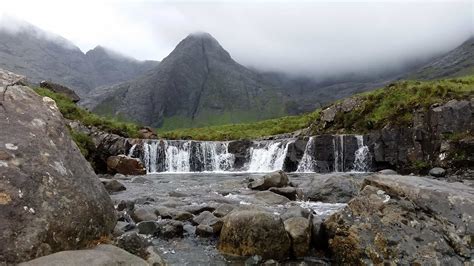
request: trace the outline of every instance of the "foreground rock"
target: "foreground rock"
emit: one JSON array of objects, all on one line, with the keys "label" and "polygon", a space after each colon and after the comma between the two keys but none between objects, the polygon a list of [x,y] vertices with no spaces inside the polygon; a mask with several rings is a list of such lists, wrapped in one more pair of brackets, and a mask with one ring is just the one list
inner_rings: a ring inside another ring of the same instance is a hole
[{"label": "foreground rock", "polygon": [[361,179],[357,179],[349,175],[331,174],[332,175],[327,175],[321,178],[315,178],[308,184],[303,184],[302,188],[305,199],[308,199],[312,201],[318,201],[330,203],[343,203],[347,202],[357,195],[359,190],[360,185],[362,181]]},{"label": "foreground rock", "polygon": [[279,217],[267,212],[256,210],[237,210],[232,212],[225,217],[223,226],[221,232],[218,247],[221,252],[228,255],[247,256],[259,255],[266,259],[272,258],[275,259],[283,259],[288,257],[290,249],[290,239],[285,230],[283,223]]},{"label": "foreground rock", "polygon": [[117,265],[134,265],[138,266],[142,265],[145,266],[149,265],[146,261],[117,247],[110,245],[99,245],[92,249],[72,251],[63,251],[39,258],[19,264],[25,266],[60,266],[69,265],[73,266],[88,265],[100,266]]},{"label": "foreground rock", "polygon": [[107,169],[110,174],[120,173],[126,175],[142,175],[146,174],[146,170],[143,164],[139,159],[130,157],[125,155],[119,155],[115,156],[110,156],[107,160]]},{"label": "foreground rock", "polygon": [[308,252],[310,247],[311,237],[311,228],[309,219],[302,217],[292,217],[294,218],[287,219],[284,223],[285,229],[290,236],[292,245],[292,254],[296,257],[301,257],[305,256]]},{"label": "foreground rock", "polygon": [[284,187],[288,185],[289,181],[288,177],[284,171],[278,171],[266,175],[251,182],[250,183],[248,187],[252,189],[259,190],[266,190],[272,187]]},{"label": "foreground rock", "polygon": [[474,231],[474,188],[457,183],[447,183],[422,177],[387,175],[377,175],[366,178],[362,192],[348,203],[347,207],[341,212],[332,216],[323,223],[329,238],[329,249],[336,263],[343,264],[378,264],[394,262],[398,264],[443,265],[461,265],[470,261],[472,253],[472,238]]},{"label": "foreground rock", "polygon": [[89,164],[81,154],[77,146],[71,139],[62,117],[54,101],[46,97],[41,97],[25,86],[12,86],[8,91],[3,102],[4,110],[0,109],[0,185],[0,261],[11,264],[29,260],[63,250],[84,248],[94,240],[113,231],[116,219],[112,203],[106,191]]}]

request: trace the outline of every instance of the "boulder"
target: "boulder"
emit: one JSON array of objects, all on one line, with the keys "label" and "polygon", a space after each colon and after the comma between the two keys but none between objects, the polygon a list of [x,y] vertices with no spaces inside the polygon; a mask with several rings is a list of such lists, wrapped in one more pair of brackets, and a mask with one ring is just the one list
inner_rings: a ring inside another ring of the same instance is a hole
[{"label": "boulder", "polygon": [[164,220],[159,221],[160,232],[160,236],[166,239],[177,237],[182,237],[184,229],[183,228],[183,224],[182,222],[173,220],[166,219]]},{"label": "boulder", "polygon": [[286,197],[280,195],[270,191],[260,191],[255,194],[255,198],[258,200],[270,205],[279,205],[287,203],[291,201]]},{"label": "boulder", "polygon": [[397,175],[399,174],[395,171],[391,169],[385,169],[378,171],[378,173],[386,175]]},{"label": "boulder", "polygon": [[208,211],[205,211],[193,218],[192,222],[197,225],[205,225],[209,226],[213,228],[213,232],[216,233],[220,232],[221,228],[222,228],[223,222],[220,218],[215,217],[213,214]]},{"label": "boulder", "polygon": [[159,254],[159,253],[156,248],[157,247],[151,246],[146,249],[147,253],[148,251],[148,255],[147,262],[152,266],[165,266],[166,264]]},{"label": "boulder", "polygon": [[159,228],[158,224],[154,221],[141,221],[143,222],[139,222],[136,226],[140,234],[144,234],[153,235],[159,233]]},{"label": "boulder", "polygon": [[148,254],[146,248],[152,245],[152,243],[144,237],[136,232],[128,232],[124,234],[117,238],[116,243],[117,246],[133,254],[142,258],[147,258]]},{"label": "boulder", "polygon": [[198,235],[202,237],[208,237],[214,235],[214,230],[211,226],[202,224],[201,224],[196,227],[196,232],[195,230],[196,235]]},{"label": "boulder", "polygon": [[146,169],[142,163],[139,159],[130,157],[125,155],[118,155],[116,156],[112,156],[108,157],[107,162],[107,171],[111,174],[119,173],[126,175],[142,175],[146,174]]},{"label": "boulder", "polygon": [[307,184],[302,185],[302,188],[305,199],[313,201],[318,201],[330,203],[343,203],[347,202],[353,198],[354,196],[358,194],[359,188],[362,181],[349,175],[333,174],[328,174],[330,175],[325,175],[314,178]]},{"label": "boulder", "polygon": [[284,225],[285,229],[288,233],[291,239],[292,247],[292,254],[296,257],[301,257],[306,256],[308,252],[310,247],[311,237],[311,227],[309,219],[302,217],[294,217],[288,219],[284,221]]},{"label": "boulder", "polygon": [[300,217],[309,218],[310,214],[310,211],[307,209],[300,206],[291,206],[293,207],[289,207],[281,216],[282,220],[284,221],[290,218],[296,217]]},{"label": "boulder", "polygon": [[224,204],[219,205],[215,211],[212,213],[217,217],[223,217],[229,213],[236,208],[235,207],[234,205],[224,203]]},{"label": "boulder", "polygon": [[59,266],[68,265],[72,266],[91,265],[98,266],[121,265],[134,265],[138,266],[142,265],[145,266],[149,265],[146,261],[124,250],[112,245],[106,245],[102,244],[91,249],[71,251],[64,251],[45,256],[24,263],[18,264],[25,266]]},{"label": "boulder", "polygon": [[360,194],[350,201],[346,208],[328,218],[323,225],[328,238],[329,250],[336,264],[379,264],[396,262],[398,264],[440,265],[461,265],[469,262],[472,254],[472,237],[474,230],[474,188],[466,186],[460,183],[450,183],[417,176],[375,175],[364,180],[364,187]]},{"label": "boulder", "polygon": [[444,177],[446,174],[446,170],[442,168],[438,167],[434,167],[436,168],[432,168],[429,172],[429,176],[430,175],[434,177]]},{"label": "boulder", "polygon": [[118,192],[125,190],[126,190],[126,188],[123,184],[118,181],[114,179],[107,179],[101,178],[100,180],[102,184],[103,184],[105,188],[109,193]]},{"label": "boulder", "polygon": [[72,90],[67,87],[60,84],[55,83],[48,81],[42,81],[41,80],[40,85],[41,88],[45,88],[53,92],[61,94],[65,96],[75,103],[79,102],[80,101],[80,97]]},{"label": "boulder", "polygon": [[129,211],[133,211],[135,207],[135,202],[131,200],[121,200],[118,204],[116,208],[118,211],[122,211],[124,210]]},{"label": "boulder", "polygon": [[259,255],[266,259],[272,258],[277,259],[283,259],[288,257],[291,243],[288,235],[285,230],[284,225],[280,218],[268,212],[256,210],[236,210],[228,214],[224,219],[224,223],[220,235],[218,249],[223,253],[228,255],[247,256]]},{"label": "boulder", "polygon": [[41,256],[68,249],[79,249],[89,246],[91,242],[105,235],[112,233],[116,221],[115,212],[110,197],[91,167],[70,137],[63,118],[54,101],[47,97],[41,97],[28,87],[22,86],[11,86],[2,102],[4,108],[0,108],[0,183],[0,261],[10,264],[14,264]]},{"label": "boulder", "polygon": [[293,187],[287,187],[277,188],[273,187],[268,190],[270,191],[277,194],[281,195],[293,201],[297,199],[297,189]]},{"label": "boulder", "polygon": [[156,214],[154,209],[149,207],[140,207],[134,209],[131,215],[132,219],[136,222],[147,221],[156,221],[158,218]]},{"label": "boulder", "polygon": [[266,190],[272,187],[283,187],[288,186],[289,182],[288,176],[287,176],[285,172],[281,171],[278,171],[268,174],[249,183],[248,187],[255,190]]}]

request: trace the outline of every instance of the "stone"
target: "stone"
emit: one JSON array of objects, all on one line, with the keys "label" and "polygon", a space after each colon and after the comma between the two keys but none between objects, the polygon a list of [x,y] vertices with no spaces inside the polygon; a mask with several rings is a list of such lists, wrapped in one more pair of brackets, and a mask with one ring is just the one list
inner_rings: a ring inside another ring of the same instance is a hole
[{"label": "stone", "polygon": [[153,202],[155,202],[155,199],[151,197],[147,196],[143,196],[145,197],[141,197],[134,200],[135,204],[141,205],[145,205],[150,204]]},{"label": "stone", "polygon": [[138,207],[140,208],[135,208],[131,215],[132,219],[136,222],[147,221],[156,221],[158,218],[156,214],[155,213],[154,209],[145,207]]},{"label": "stone", "polygon": [[158,137],[155,130],[153,128],[149,127],[141,127],[143,128],[139,129],[140,139],[154,139],[158,138]]},{"label": "stone", "polygon": [[213,212],[215,209],[215,207],[210,206],[206,204],[202,204],[200,205],[192,205],[184,206],[183,210],[184,210],[191,213],[195,215],[197,215],[204,211],[206,211]]},{"label": "stone", "polygon": [[267,204],[274,205],[279,205],[287,203],[291,201],[287,198],[278,194],[274,193],[270,191],[260,191],[255,194],[255,198],[258,200],[263,202]]},{"label": "stone", "polygon": [[347,202],[353,198],[358,193],[361,181],[349,175],[333,174],[329,174],[327,175],[320,176],[311,180],[309,184],[302,185],[302,188],[305,199],[313,201],[318,201],[330,203],[343,203]]},{"label": "stone", "polygon": [[214,230],[211,226],[203,224],[201,224],[196,227],[196,229],[195,234],[200,236],[203,237],[209,237],[215,234]]},{"label": "stone", "polygon": [[0,163],[0,249],[0,261],[9,264],[14,264],[64,250],[85,248],[98,239],[113,232],[116,220],[115,211],[111,200],[103,185],[70,136],[64,120],[54,101],[47,97],[41,97],[28,87],[16,85],[10,87],[2,103],[4,108],[0,107],[0,152],[2,159]]},{"label": "stone", "polygon": [[206,225],[212,227],[214,231],[214,233],[218,233],[221,230],[223,222],[220,218],[215,217],[212,213],[208,211],[205,211],[200,214],[192,219],[192,222],[197,225]]},{"label": "stone", "polygon": [[43,265],[58,266],[69,265],[73,266],[88,265],[100,266],[119,265],[128,265],[145,266],[149,265],[145,260],[113,245],[108,245],[102,244],[91,249],[68,251],[62,251],[19,264],[25,266],[39,266]]},{"label": "stone", "polygon": [[118,173],[126,175],[142,175],[146,174],[146,170],[143,164],[139,159],[130,157],[125,155],[118,155],[116,156],[110,156],[107,160],[107,169],[108,173],[113,174]]},{"label": "stone", "polygon": [[284,259],[288,257],[291,243],[288,235],[285,230],[284,225],[280,218],[268,212],[256,210],[234,210],[225,217],[223,226],[220,235],[218,246],[220,252],[228,255],[243,256],[261,255],[263,259]]},{"label": "stone", "polygon": [[297,198],[297,189],[293,187],[287,187],[277,188],[273,187],[268,190],[270,191],[277,194],[281,195],[289,199],[290,200],[295,201]]},{"label": "stone", "polygon": [[148,254],[147,250],[146,252],[147,247],[151,246],[152,244],[151,242],[144,237],[140,235],[136,232],[128,232],[124,234],[117,238],[116,243],[117,246],[133,254],[142,258],[147,258]]},{"label": "stone", "polygon": [[310,214],[310,211],[307,209],[300,206],[290,206],[281,216],[282,220],[284,221],[290,218],[296,217],[300,217],[309,218]]},{"label": "stone", "polygon": [[260,265],[262,261],[262,257],[258,255],[255,255],[250,257],[245,261],[244,265],[246,266],[255,265]]},{"label": "stone", "polygon": [[474,230],[474,188],[458,183],[449,183],[433,179],[415,176],[382,175],[378,174],[365,178],[362,192],[349,202],[346,208],[325,220],[323,225],[328,239],[328,248],[336,264],[381,264],[385,262],[389,263],[396,260],[398,264],[441,265],[462,265],[469,262],[471,254],[471,241]]},{"label": "stone", "polygon": [[176,237],[182,237],[183,235],[183,224],[182,222],[173,220],[166,219],[164,220],[159,221],[160,232],[160,236],[166,239],[168,239]]},{"label": "stone", "polygon": [[229,213],[236,208],[235,207],[234,205],[224,203],[224,204],[219,205],[218,208],[212,213],[217,217],[223,217]]},{"label": "stone", "polygon": [[391,169],[385,169],[378,171],[378,173],[386,175],[395,175],[399,174],[395,171]]},{"label": "stone", "polygon": [[312,246],[316,247],[318,249],[324,249],[326,244],[325,239],[324,240],[325,234],[322,229],[323,219],[319,216],[312,215],[310,216],[311,230],[311,240]]},{"label": "stone", "polygon": [[104,186],[106,190],[110,193],[118,192],[122,191],[127,189],[126,188],[123,184],[118,181],[114,179],[105,179],[101,178],[100,180],[101,182]]},{"label": "stone", "polygon": [[125,233],[130,228],[130,224],[127,222],[122,221],[118,221],[114,229],[113,234],[115,236],[119,236]]},{"label": "stone", "polygon": [[153,235],[159,233],[159,228],[158,224],[154,221],[141,221],[143,222],[139,222],[136,226],[140,234],[144,234]]},{"label": "stone", "polygon": [[67,87],[60,84],[55,83],[48,81],[41,81],[40,83],[40,87],[48,89],[53,92],[61,94],[65,96],[75,103],[79,102],[80,98],[74,91]]},{"label": "stone", "polygon": [[159,254],[157,253],[159,253],[155,247],[151,246],[146,249],[146,250],[148,254],[147,262],[152,266],[165,266],[166,264]]},{"label": "stone", "polygon": [[142,176],[136,176],[138,177],[133,177],[131,181],[132,183],[147,184],[153,183],[152,181]]},{"label": "stone", "polygon": [[301,257],[306,256],[308,252],[310,247],[311,237],[311,228],[310,224],[309,219],[302,217],[294,217],[288,219],[284,221],[284,225],[285,229],[288,233],[291,239],[292,247],[292,254],[296,257]]},{"label": "stone", "polygon": [[446,170],[442,168],[438,167],[434,167],[436,168],[432,168],[429,172],[429,176],[430,175],[434,177],[444,177],[446,174]]},{"label": "stone", "polygon": [[131,200],[121,200],[118,204],[116,209],[118,210],[116,211],[121,211],[125,210],[130,212],[134,210],[135,206],[135,202]]},{"label": "stone", "polygon": [[255,190],[266,190],[272,187],[284,187],[288,185],[289,181],[288,177],[285,172],[281,171],[277,171],[272,173],[268,174],[249,183],[248,187]]}]

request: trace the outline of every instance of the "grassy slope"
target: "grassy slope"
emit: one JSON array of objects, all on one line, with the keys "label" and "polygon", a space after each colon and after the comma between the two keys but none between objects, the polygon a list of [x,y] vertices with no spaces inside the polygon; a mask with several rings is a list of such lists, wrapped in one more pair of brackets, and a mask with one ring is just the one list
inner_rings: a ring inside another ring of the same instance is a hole
[{"label": "grassy slope", "polygon": [[435,103],[443,103],[453,99],[461,99],[474,97],[474,75],[460,78],[446,79],[434,81],[401,81],[377,90],[353,96],[361,99],[361,105],[350,112],[337,114],[334,123],[323,129],[319,119],[321,110],[317,110],[312,113],[299,116],[291,116],[245,124],[236,124],[198,128],[180,129],[160,132],[161,137],[172,139],[226,140],[232,139],[253,138],[277,134],[287,133],[310,126],[312,134],[331,133],[363,133],[375,129],[381,128],[388,123],[408,126],[412,123],[413,109],[426,108]]}]

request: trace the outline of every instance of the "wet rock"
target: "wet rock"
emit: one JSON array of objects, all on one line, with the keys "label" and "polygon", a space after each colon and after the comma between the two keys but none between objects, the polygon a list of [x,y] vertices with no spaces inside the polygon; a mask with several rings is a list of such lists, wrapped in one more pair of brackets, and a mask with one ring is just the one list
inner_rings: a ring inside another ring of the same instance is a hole
[{"label": "wet rock", "polygon": [[300,217],[309,218],[310,212],[308,209],[303,208],[300,206],[290,206],[281,216],[282,220],[284,221],[290,218],[296,217]]},{"label": "wet rock", "polygon": [[293,201],[297,199],[297,189],[293,187],[287,187],[277,188],[273,187],[268,190],[270,191],[277,194],[281,195]]},{"label": "wet rock", "polygon": [[182,237],[183,235],[183,223],[179,221],[171,220],[165,219],[167,220],[163,220],[159,221],[160,231],[160,236],[166,239],[177,237]]},{"label": "wet rock", "polygon": [[122,174],[117,173],[117,175],[116,173],[113,177],[113,179],[122,180],[129,180],[132,178],[128,176],[126,176]]},{"label": "wet rock", "polygon": [[317,216],[311,215],[310,219],[311,227],[311,241],[313,246],[321,250],[326,248],[326,244],[324,238],[325,238],[324,233],[321,229],[322,227],[323,221],[321,217]]},{"label": "wet rock", "polygon": [[154,221],[141,221],[143,222],[139,222],[136,226],[140,234],[144,234],[153,235],[159,233],[159,228],[158,224]]},{"label": "wet rock", "polygon": [[117,246],[133,254],[142,258],[147,258],[148,254],[147,250],[146,252],[147,247],[151,245],[152,243],[144,237],[140,235],[136,232],[128,232],[124,234],[117,238],[116,243]]},{"label": "wet rock", "polygon": [[283,170],[287,171],[288,172],[293,172],[297,170],[299,162],[300,162],[304,154],[305,148],[306,148],[307,140],[302,139],[298,139],[293,142],[289,143],[287,147],[287,151],[286,156],[284,161]]},{"label": "wet rock", "polygon": [[144,184],[148,184],[153,183],[152,181],[142,176],[138,176],[133,178],[132,178],[131,182],[134,183]]},{"label": "wet rock", "polygon": [[196,227],[196,229],[195,234],[200,236],[203,237],[209,237],[215,234],[214,230],[211,226],[203,224],[201,224]]},{"label": "wet rock", "polygon": [[127,231],[126,228],[128,228],[129,224],[129,223],[121,221],[118,221],[114,229],[113,234],[115,236],[119,236],[123,234]]},{"label": "wet rock", "polygon": [[242,168],[247,162],[250,155],[249,150],[252,144],[252,141],[248,140],[239,140],[235,141],[231,141],[228,146],[228,152],[234,154],[235,159],[234,162],[234,166],[237,170],[238,169]]},{"label": "wet rock", "polygon": [[112,233],[116,221],[115,210],[108,194],[93,170],[69,135],[65,122],[54,101],[47,97],[41,97],[28,87],[16,85],[9,88],[2,103],[4,108],[0,107],[0,176],[0,261],[10,265],[62,250],[84,248],[100,237]]},{"label": "wet rock", "polygon": [[225,216],[223,227],[221,231],[218,247],[221,252],[228,255],[247,256],[259,255],[266,259],[272,258],[277,259],[284,259],[289,255],[290,245],[290,239],[285,230],[283,223],[279,217],[267,212],[255,210],[236,210]]},{"label": "wet rock", "polygon": [[378,171],[378,173],[386,175],[395,175],[399,174],[395,171],[391,169],[385,169]]},{"label": "wet rock", "polygon": [[212,213],[217,217],[223,217],[229,213],[236,208],[234,207],[236,206],[229,204],[224,204],[226,203],[219,205],[218,208]]},{"label": "wet rock", "polygon": [[281,171],[277,171],[266,175],[253,181],[249,183],[248,187],[255,190],[266,190],[272,187],[284,187],[288,185],[289,181],[288,177],[285,172]]},{"label": "wet rock", "polygon": [[174,210],[169,214],[171,214],[171,218],[175,220],[182,221],[187,221],[193,218],[194,217],[193,214],[190,213],[185,211],[178,210]]},{"label": "wet rock", "polygon": [[107,160],[107,171],[112,174],[118,173],[126,175],[142,175],[146,174],[146,169],[142,163],[139,159],[130,157],[125,155],[119,155],[115,156],[110,156]]},{"label": "wet rock", "polygon": [[262,257],[258,255],[255,255],[250,257],[244,262],[245,266],[256,265],[260,265],[262,261]]},{"label": "wet rock", "polygon": [[193,214],[196,215],[200,214],[202,212],[207,211],[212,212],[216,209],[215,208],[206,204],[201,204],[203,205],[189,205],[184,207],[183,210],[184,210]]},{"label": "wet rock", "polygon": [[42,81],[41,80],[40,85],[41,88],[45,88],[50,90],[53,92],[61,94],[65,96],[71,100],[75,103],[79,102],[80,101],[80,97],[72,90],[67,87],[60,84],[54,83],[50,81]]},{"label": "wet rock", "polygon": [[276,261],[272,259],[266,261],[261,265],[278,265],[280,264]]},{"label": "wet rock", "polygon": [[270,205],[277,205],[284,204],[289,202],[291,201],[287,198],[283,196],[277,194],[270,191],[260,191],[255,194],[255,198],[258,200]]},{"label": "wet rock", "polygon": [[205,211],[193,218],[192,222],[195,224],[201,225],[205,225],[209,226],[214,229],[213,230],[214,233],[218,233],[221,230],[223,222],[220,218],[218,218],[211,213],[207,211]]},{"label": "wet rock", "polygon": [[313,201],[318,201],[330,203],[343,203],[347,202],[353,198],[358,193],[361,181],[349,175],[334,174],[330,174],[321,177],[313,179],[309,184],[304,184],[302,187],[303,193],[306,199]]},{"label": "wet rock", "polygon": [[115,246],[101,244],[92,249],[69,251],[64,251],[56,253],[23,263],[19,264],[26,266],[55,265],[59,266],[62,265],[92,265],[97,266],[120,265],[128,265],[145,266],[149,265],[145,260]]},{"label": "wet rock", "polygon": [[301,257],[305,256],[308,252],[310,247],[311,237],[311,228],[310,224],[309,219],[301,217],[294,217],[288,219],[284,221],[284,226],[286,230],[290,236],[292,245],[291,250],[292,248],[292,254],[296,257]]},{"label": "wet rock", "polygon": [[474,222],[472,218],[474,214],[474,188],[457,183],[448,183],[423,177],[387,175],[374,175],[364,180],[364,187],[360,194],[354,198],[342,212],[334,214],[324,222],[324,227],[329,239],[329,249],[336,264],[379,264],[396,260],[401,264],[424,264],[461,265],[470,260],[471,248],[470,243],[473,234]]},{"label": "wet rock", "polygon": [[109,193],[118,192],[125,190],[126,190],[126,188],[123,184],[118,181],[114,179],[105,179],[101,178],[100,180],[101,182]]},{"label": "wet rock", "polygon": [[136,222],[147,221],[156,221],[158,218],[156,214],[155,213],[154,209],[146,207],[137,207],[139,208],[135,208],[131,215],[132,219]]},{"label": "wet rock", "polygon": [[145,205],[150,204],[153,202],[155,202],[155,199],[151,197],[145,196],[146,197],[141,197],[134,200],[135,204],[141,205]]},{"label": "wet rock", "polygon": [[432,168],[429,172],[429,176],[430,175],[434,177],[444,177],[446,174],[446,170],[442,168],[438,167],[434,167],[436,168]]},{"label": "wet rock", "polygon": [[164,261],[159,254],[155,247],[151,246],[146,249],[146,250],[148,254],[147,262],[152,266],[162,266],[166,265]]},{"label": "wet rock", "polygon": [[116,209],[119,211],[123,211],[124,210],[129,211],[129,212],[134,210],[135,204],[135,202],[131,200],[121,200],[118,204]]}]

